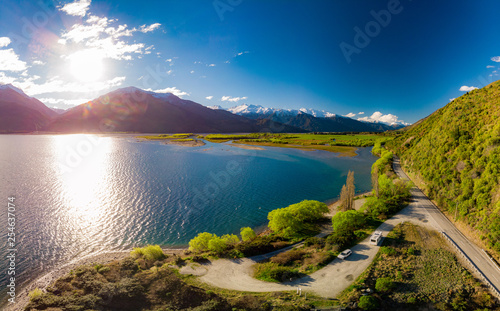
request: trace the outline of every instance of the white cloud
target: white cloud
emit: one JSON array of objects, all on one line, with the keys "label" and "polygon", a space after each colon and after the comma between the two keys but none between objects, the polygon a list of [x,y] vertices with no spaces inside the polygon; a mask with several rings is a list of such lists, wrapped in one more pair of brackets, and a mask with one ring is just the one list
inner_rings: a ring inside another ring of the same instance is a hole
[{"label": "white cloud", "polygon": [[[183,97],[181,96],[190,96],[190,94],[186,92],[180,90],[175,87],[168,87],[164,89],[155,90],[152,92],[159,93],[171,93],[181,98]],[[151,91],[151,89],[146,89],[149,91]]]},{"label": "white cloud", "polygon": [[207,96],[206,99],[208,100],[212,100],[213,96]]},{"label": "white cloud", "polygon": [[489,65],[487,66],[485,67],[487,68],[495,68],[495,66]]},{"label": "white cloud", "polygon": [[82,17],[86,15],[87,10],[88,10],[91,3],[91,0],[78,0],[76,1],[71,3],[65,4],[61,9],[60,7],[60,11],[62,11],[69,15]]},{"label": "white cloud", "polygon": [[345,116],[345,117],[352,118],[355,116],[356,116],[356,114],[351,112],[346,115]]},{"label": "white cloud", "polygon": [[210,67],[214,67],[217,65],[213,64],[210,64],[206,66]]},{"label": "white cloud", "polygon": [[155,23],[148,26],[144,25],[140,26],[140,31],[144,33],[150,32],[153,31],[161,26],[161,24],[159,23]]},{"label": "white cloud", "polygon": [[450,97],[449,102],[451,102],[457,98],[451,98]]},{"label": "white cloud", "polygon": [[[126,24],[116,26],[112,25],[116,20],[105,17],[90,16],[84,23],[73,25],[70,30],[62,34],[62,38],[58,42],[65,45],[69,42],[79,43],[91,48],[99,52],[102,58],[109,58],[117,60],[133,60],[132,54],[151,54],[151,50],[155,47],[152,45],[146,48],[144,43],[135,43],[131,44],[121,39],[123,37],[132,37],[134,32],[141,31],[136,28],[129,29]],[[149,29],[157,27],[153,24],[142,29],[150,31]]]},{"label": "white cloud", "polygon": [[466,85],[460,87],[459,91],[468,92],[479,88],[472,86],[464,86]]},{"label": "white cloud", "polygon": [[0,84],[10,84],[16,81],[16,78],[8,76],[3,72],[0,71]]},{"label": "white cloud", "polygon": [[234,97],[226,96],[222,96],[221,101],[237,102],[241,100],[245,100],[248,98],[246,97]]},{"label": "white cloud", "polygon": [[364,112],[360,112],[357,114],[361,115],[364,115]]},{"label": "white cloud", "polygon": [[58,77],[55,77],[43,83],[39,84],[35,83],[36,78],[36,77],[31,77],[22,81],[17,81],[13,84],[17,87],[23,90],[26,94],[31,96],[50,93],[61,93],[65,92],[74,93],[97,93],[111,88],[112,87],[120,86],[127,77],[118,77],[105,81],[86,83],[67,83],[63,81]]},{"label": "white cloud", "polygon": [[3,71],[23,71],[27,69],[26,63],[23,61],[19,60],[19,56],[15,53],[13,49],[8,49],[4,50],[0,50],[0,70]]},{"label": "white cloud", "polygon": [[38,60],[34,60],[36,61],[33,61],[33,65],[45,65],[46,63],[42,61]]},{"label": "white cloud", "polygon": [[223,63],[230,64],[230,62],[231,61],[227,60]]},{"label": "white cloud", "polygon": [[358,118],[359,121],[374,122],[379,122],[389,124],[389,125],[398,124],[408,125],[409,124],[401,120],[395,115],[391,114],[387,114],[385,115],[378,111],[376,111],[369,117]]},{"label": "white cloud", "polygon": [[248,51],[242,51],[244,52],[240,52],[235,55],[235,57],[238,56],[242,56],[240,55],[251,53]]},{"label": "white cloud", "polygon": [[492,57],[491,60],[495,62],[500,62],[500,56],[494,56],[496,57]]},{"label": "white cloud", "polygon": [[38,98],[40,101],[49,106],[55,107],[59,107],[63,106],[64,108],[68,108],[67,106],[71,107],[86,103],[92,100],[91,98],[85,98],[71,99],[51,98]]},{"label": "white cloud", "polygon": [[10,38],[6,37],[0,37],[0,47],[4,47],[8,46],[11,42]]},{"label": "white cloud", "polygon": [[193,70],[191,70],[190,73],[193,74],[196,72]]}]

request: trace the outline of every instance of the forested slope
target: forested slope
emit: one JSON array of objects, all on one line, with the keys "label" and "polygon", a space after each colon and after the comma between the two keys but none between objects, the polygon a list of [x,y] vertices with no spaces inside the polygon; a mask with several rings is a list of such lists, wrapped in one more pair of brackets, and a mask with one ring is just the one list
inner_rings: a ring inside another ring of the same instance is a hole
[{"label": "forested slope", "polygon": [[480,232],[480,238],[499,255],[500,251],[500,105],[500,82],[497,81],[481,89],[472,91],[454,100],[425,119],[419,124],[411,128],[400,136],[386,145],[401,157],[404,168],[426,185],[424,190],[440,207],[449,211],[452,216],[463,221]]}]

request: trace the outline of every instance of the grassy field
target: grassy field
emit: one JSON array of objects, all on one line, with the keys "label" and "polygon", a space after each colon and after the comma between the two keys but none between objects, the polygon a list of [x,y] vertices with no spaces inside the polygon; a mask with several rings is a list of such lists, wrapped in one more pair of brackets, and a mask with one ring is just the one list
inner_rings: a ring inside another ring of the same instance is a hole
[{"label": "grassy field", "polygon": [[418,310],[431,307],[440,310],[498,310],[494,299],[484,286],[478,281],[457,261],[448,244],[438,232],[429,230],[409,223],[405,223],[398,226],[389,234],[371,266],[356,280],[354,284],[344,291],[339,298],[344,305],[351,305],[369,299],[360,297],[371,296],[371,305],[379,310]]},{"label": "grassy field", "polygon": [[378,141],[385,142],[393,138],[382,134],[316,134],[312,133],[302,134],[281,134],[259,133],[237,135],[231,134],[209,134],[203,138],[209,141],[218,143],[232,141],[235,143],[262,146],[307,149],[323,150],[338,153],[342,156],[355,156],[356,147],[373,146]]},{"label": "grassy field", "polygon": [[179,134],[164,134],[145,136],[137,136],[137,138],[140,138],[150,140],[165,140],[176,139],[178,140],[183,139],[187,139],[195,134],[191,133],[181,133]]}]

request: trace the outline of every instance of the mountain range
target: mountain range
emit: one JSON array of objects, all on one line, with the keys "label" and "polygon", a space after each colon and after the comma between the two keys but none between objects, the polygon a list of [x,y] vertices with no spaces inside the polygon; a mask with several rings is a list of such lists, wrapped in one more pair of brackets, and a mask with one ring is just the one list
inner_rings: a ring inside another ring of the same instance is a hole
[{"label": "mountain range", "polygon": [[27,95],[21,90],[11,85],[0,85],[0,132],[26,132],[39,131],[62,132],[99,132],[106,131],[162,133],[191,132],[202,133],[269,132],[378,132],[401,128],[401,125],[389,125],[382,123],[363,122],[324,111],[305,109],[296,110],[265,108],[261,106],[243,105],[225,110],[219,107],[207,107],[189,100],[182,99],[170,93],[156,93],[133,87],[122,88],[62,112],[51,109],[38,100]]},{"label": "mountain range", "polygon": [[[329,112],[323,110],[319,110],[303,108],[297,110],[291,109],[268,108],[261,106],[244,104],[239,106],[228,108],[227,111],[252,119],[259,120],[267,120],[284,124],[300,128],[309,132],[380,132],[402,128],[406,125],[400,123],[388,124],[377,122],[365,122],[342,116]],[[219,110],[224,110],[219,106],[213,106],[209,108]]]}]

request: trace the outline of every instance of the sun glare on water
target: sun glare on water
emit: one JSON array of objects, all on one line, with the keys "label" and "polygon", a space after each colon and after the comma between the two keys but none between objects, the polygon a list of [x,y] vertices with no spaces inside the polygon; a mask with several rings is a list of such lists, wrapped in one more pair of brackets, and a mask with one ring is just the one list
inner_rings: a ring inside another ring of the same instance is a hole
[{"label": "sun glare on water", "polygon": [[93,82],[98,80],[102,76],[104,69],[102,56],[95,51],[87,50],[85,51],[80,51],[73,54],[69,57],[71,64],[70,66],[71,72],[75,78],[82,82]]}]

